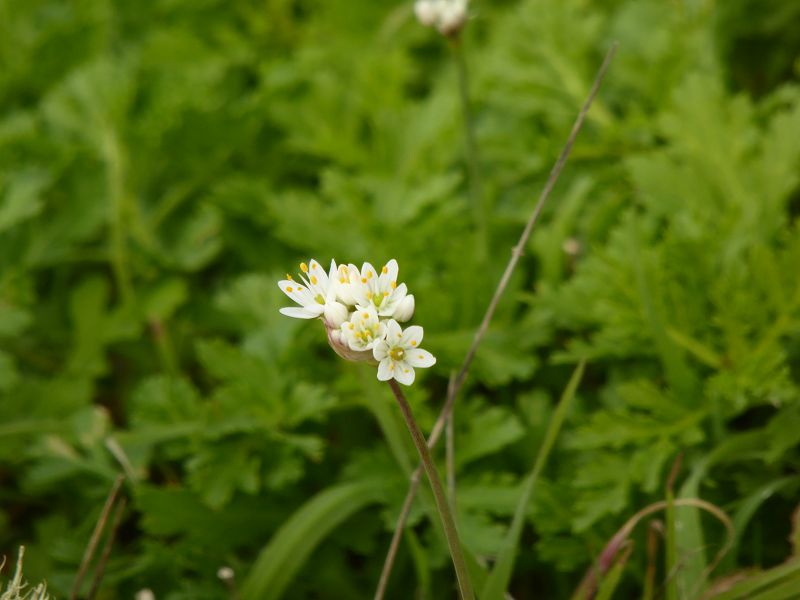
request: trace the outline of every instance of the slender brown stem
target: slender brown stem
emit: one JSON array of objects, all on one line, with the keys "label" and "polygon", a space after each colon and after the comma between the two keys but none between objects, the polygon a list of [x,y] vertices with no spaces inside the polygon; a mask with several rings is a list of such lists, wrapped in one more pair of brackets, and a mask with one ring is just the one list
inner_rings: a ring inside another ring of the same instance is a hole
[{"label": "slender brown stem", "polygon": [[95,552],[102,533],[104,529],[112,508],[118,495],[125,477],[121,474],[117,476],[106,500],[86,548],[80,565],[74,581],[70,596],[70,600],[76,600],[78,596],[82,582],[85,576],[92,558]]},{"label": "slender brown stem", "polygon": [[[512,250],[512,254],[459,371],[452,388],[428,438],[428,447],[433,448],[438,442],[448,417],[452,411],[456,398],[465,380],[472,362],[514,271],[545,203],[555,185],[566,162],[589,109],[599,90],[600,86],[618,48],[618,43],[614,42],[608,51],[599,69],[589,93],[577,117],[567,140],[551,171],[534,209],[516,245]],[[388,580],[396,555],[396,548],[408,517],[411,505],[419,485],[419,472],[422,467],[418,466],[410,481],[409,489],[404,504],[404,510],[398,518],[397,526],[386,558],[381,576],[381,581]],[[376,593],[375,600],[382,600],[384,593]]]},{"label": "slender brown stem", "polygon": [[97,565],[89,592],[87,596],[87,600],[92,600],[95,598],[104,574],[106,565],[111,552],[116,535],[123,516],[126,505],[126,499],[123,497],[117,505],[114,516],[107,539]]},{"label": "slender brown stem", "polygon": [[390,379],[388,383],[394,394],[418,452],[432,489],[436,505],[444,530],[445,535],[456,572],[460,594],[462,600],[473,600],[474,596],[469,577],[455,522],[451,511],[437,470],[424,437],[413,415],[411,408],[398,384],[394,379]]}]

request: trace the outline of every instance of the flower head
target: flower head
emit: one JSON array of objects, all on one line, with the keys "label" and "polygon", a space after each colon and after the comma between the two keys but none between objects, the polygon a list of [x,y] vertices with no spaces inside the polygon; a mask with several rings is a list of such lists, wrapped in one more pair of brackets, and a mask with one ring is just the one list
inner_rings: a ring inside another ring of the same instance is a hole
[{"label": "flower head", "polygon": [[378,380],[394,379],[406,385],[413,383],[415,377],[414,368],[431,367],[436,361],[430,353],[419,348],[423,333],[422,327],[412,326],[403,331],[398,323],[407,321],[414,315],[415,297],[407,292],[406,284],[397,284],[398,268],[397,260],[392,259],[378,271],[369,263],[364,263],[360,271],[354,264],[338,265],[333,260],[327,273],[316,260],[311,259],[308,264],[300,263],[299,282],[289,275],[279,282],[280,289],[298,305],[279,309],[282,314],[292,317],[306,319],[320,318],[323,322],[329,345],[341,357],[350,361],[378,364]]},{"label": "flower head", "polygon": [[385,338],[377,342],[373,348],[373,356],[379,363],[377,376],[379,380],[386,381],[393,378],[403,385],[411,385],[415,378],[415,368],[426,368],[435,364],[436,360],[431,353],[419,347],[423,337],[423,329],[419,326],[410,326],[403,331],[400,326],[394,319],[390,319],[386,326],[386,334]]},{"label": "flower head", "polygon": [[330,273],[326,274],[324,270],[315,259],[310,259],[308,266],[305,262],[300,264],[301,272],[299,276],[302,284],[296,282],[292,276],[287,274],[286,279],[279,281],[279,288],[300,307],[285,307],[280,309],[281,314],[295,318],[308,319],[323,317],[327,324],[333,327],[338,327],[347,319],[348,313],[347,307],[337,301],[336,286],[330,285],[337,270],[335,261],[331,262]]}]

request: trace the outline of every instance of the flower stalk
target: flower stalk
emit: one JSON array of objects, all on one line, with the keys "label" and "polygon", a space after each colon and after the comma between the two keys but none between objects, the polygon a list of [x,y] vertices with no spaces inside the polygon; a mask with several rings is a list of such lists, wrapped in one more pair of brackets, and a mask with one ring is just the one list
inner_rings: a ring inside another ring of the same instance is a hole
[{"label": "flower stalk", "polygon": [[437,470],[424,437],[414,417],[410,406],[398,384],[394,379],[389,379],[388,383],[399,405],[429,481],[434,496],[435,502],[444,530],[446,539],[456,573],[461,600],[473,600],[474,596],[458,534],[454,518]]}]

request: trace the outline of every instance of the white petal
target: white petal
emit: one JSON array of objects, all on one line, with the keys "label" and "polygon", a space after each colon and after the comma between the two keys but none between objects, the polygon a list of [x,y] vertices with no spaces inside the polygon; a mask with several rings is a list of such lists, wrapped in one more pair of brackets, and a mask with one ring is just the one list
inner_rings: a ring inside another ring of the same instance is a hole
[{"label": "white petal", "polygon": [[400,325],[393,319],[389,319],[386,323],[387,332],[386,337],[388,342],[390,346],[395,346],[400,338],[401,338],[402,332]]},{"label": "white petal", "polygon": [[426,368],[430,367],[436,363],[436,358],[428,351],[421,349],[409,349],[405,354],[404,360],[412,367],[422,368]]},{"label": "white petal", "polygon": [[379,278],[379,286],[382,291],[389,291],[391,288],[391,282],[396,282],[399,270],[397,260],[392,259],[383,266]]},{"label": "white petal", "polygon": [[407,288],[405,284],[402,284],[391,292],[390,296],[383,302],[379,314],[382,316],[393,316],[398,305],[406,296],[407,292]]},{"label": "white petal", "polygon": [[411,347],[412,348],[418,348],[423,338],[423,328],[414,324],[404,330],[400,344],[405,348]]},{"label": "white petal", "polygon": [[310,259],[309,264],[309,271],[308,276],[313,288],[316,288],[319,293],[326,295],[329,283],[328,276],[318,262],[314,259]]},{"label": "white petal", "polygon": [[404,361],[399,361],[401,362],[395,363],[394,378],[400,383],[407,386],[411,385],[415,379],[415,372],[413,367],[409,365]]},{"label": "white petal", "polygon": [[394,377],[394,369],[392,367],[394,363],[390,359],[386,358],[379,363],[377,377],[381,381],[386,381]]},{"label": "white petal", "polygon": [[308,309],[299,307],[285,307],[279,309],[279,312],[284,315],[295,318],[306,319],[312,319],[320,316],[311,312]]},{"label": "white petal", "polygon": [[382,361],[388,358],[389,347],[385,340],[379,340],[373,348],[373,356],[375,360]]}]

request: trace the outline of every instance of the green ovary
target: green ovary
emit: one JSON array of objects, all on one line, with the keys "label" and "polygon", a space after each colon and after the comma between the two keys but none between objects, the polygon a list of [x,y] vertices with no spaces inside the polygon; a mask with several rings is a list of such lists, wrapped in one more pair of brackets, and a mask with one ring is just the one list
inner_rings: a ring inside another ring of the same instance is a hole
[{"label": "green ovary", "polygon": [[320,304],[323,305],[325,304],[325,300],[321,294],[319,294],[315,297],[315,301]]},{"label": "green ovary", "polygon": [[405,352],[402,348],[396,347],[390,350],[389,354],[391,358],[395,361],[401,361],[404,357]]}]

